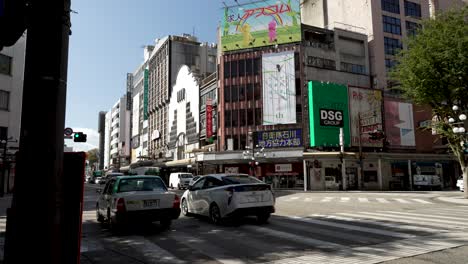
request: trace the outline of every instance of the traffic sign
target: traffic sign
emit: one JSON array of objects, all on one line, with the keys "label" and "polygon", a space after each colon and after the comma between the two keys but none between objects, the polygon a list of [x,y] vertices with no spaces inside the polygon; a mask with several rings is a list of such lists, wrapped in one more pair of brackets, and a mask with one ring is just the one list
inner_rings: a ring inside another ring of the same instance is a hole
[{"label": "traffic sign", "polygon": [[70,136],[74,133],[73,132],[72,128],[65,128],[64,131],[64,135],[66,136]]}]

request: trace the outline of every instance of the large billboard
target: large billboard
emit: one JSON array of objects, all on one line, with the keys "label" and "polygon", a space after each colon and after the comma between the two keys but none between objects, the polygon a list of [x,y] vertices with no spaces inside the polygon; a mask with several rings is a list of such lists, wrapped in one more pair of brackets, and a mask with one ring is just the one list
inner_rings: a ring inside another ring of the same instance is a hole
[{"label": "large billboard", "polygon": [[227,51],[251,48],[301,41],[300,0],[264,0],[262,1],[255,1],[241,5],[237,5],[224,8],[224,14],[222,22],[222,34],[221,39],[222,47],[222,51]]},{"label": "large billboard", "polygon": [[[359,146],[359,135],[361,138],[361,145],[364,147],[383,147],[383,140],[371,140],[369,133],[375,130],[382,130],[382,93],[380,90],[366,89],[354,87],[349,87],[349,106],[350,112],[351,146]],[[362,134],[359,132],[361,127]]]},{"label": "large billboard", "polygon": [[348,90],[346,86],[334,83],[319,81],[310,81],[308,93],[309,97],[309,115],[310,137],[310,147],[339,147],[339,133],[341,126],[344,131],[345,146],[349,146],[350,142],[350,137],[348,111]]},{"label": "large billboard", "polygon": [[390,100],[385,100],[384,104],[385,112],[385,123],[387,140],[391,146],[398,146],[415,147],[415,128],[413,118],[413,108],[412,104]]},{"label": "large billboard", "polygon": [[255,145],[266,148],[275,148],[280,147],[284,148],[291,147],[303,147],[302,133],[302,129],[288,129],[286,130],[262,131],[254,132],[254,141]]},{"label": "large billboard", "polygon": [[296,104],[295,73],[294,52],[290,52],[286,52],[267,54],[263,54],[262,59],[263,100],[263,125],[290,124],[296,124]]}]

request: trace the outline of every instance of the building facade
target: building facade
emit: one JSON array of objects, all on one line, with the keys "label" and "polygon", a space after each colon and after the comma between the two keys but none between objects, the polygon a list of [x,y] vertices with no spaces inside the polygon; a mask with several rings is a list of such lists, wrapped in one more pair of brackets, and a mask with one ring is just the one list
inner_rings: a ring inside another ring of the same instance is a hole
[{"label": "building facade", "polygon": [[149,156],[154,159],[171,159],[168,147],[169,139],[169,116],[168,109],[173,86],[175,85],[177,73],[182,65],[187,65],[194,74],[202,75],[216,71],[216,45],[198,42],[194,36],[187,35],[181,36],[168,36],[157,41],[154,49],[150,56],[148,63],[149,90],[148,97],[148,110]]},{"label": "building facade", "polygon": [[118,169],[130,164],[130,150],[129,146],[130,142],[130,112],[127,108],[127,96],[125,95],[119,99],[107,113],[106,115],[105,128],[104,165],[105,169]]},{"label": "building facade", "polygon": [[106,114],[108,114],[104,111],[100,111],[98,117],[98,123],[99,143],[99,151],[98,155],[99,161],[98,170],[103,170],[105,166],[105,151],[106,123]]}]

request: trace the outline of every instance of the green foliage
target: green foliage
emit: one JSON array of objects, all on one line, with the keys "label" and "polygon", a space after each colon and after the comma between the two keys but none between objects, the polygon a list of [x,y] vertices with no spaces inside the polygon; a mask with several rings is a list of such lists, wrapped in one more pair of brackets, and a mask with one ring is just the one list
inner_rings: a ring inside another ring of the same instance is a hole
[{"label": "green foliage", "polygon": [[440,135],[448,139],[450,147],[459,160],[463,167],[465,163],[463,153],[460,143],[462,139],[459,135],[453,133],[451,128],[446,122],[448,118],[459,116],[452,109],[452,105],[457,105],[462,109],[468,109],[468,5],[458,9],[440,13],[433,19],[423,21],[423,26],[414,37],[410,37],[404,41],[407,48],[397,55],[397,63],[390,75],[391,80],[398,83],[397,89],[401,91],[406,98],[419,105],[428,105],[432,107],[434,116],[439,120],[432,125]]},{"label": "green foliage", "polygon": [[98,162],[98,149],[96,148],[94,149],[92,149],[87,152],[87,160],[88,160],[90,164],[94,164],[94,163]]}]

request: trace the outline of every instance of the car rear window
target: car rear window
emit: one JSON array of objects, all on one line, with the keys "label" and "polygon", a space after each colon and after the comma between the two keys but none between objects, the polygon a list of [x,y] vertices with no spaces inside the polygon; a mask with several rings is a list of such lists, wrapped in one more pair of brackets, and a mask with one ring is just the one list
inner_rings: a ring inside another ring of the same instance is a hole
[{"label": "car rear window", "polygon": [[167,191],[167,190],[164,184],[160,179],[156,178],[134,178],[130,179],[121,179],[119,183],[118,191],[116,192],[123,192],[144,191]]},{"label": "car rear window", "polygon": [[222,177],[223,182],[226,184],[244,184],[259,183],[263,183],[263,182],[251,176],[245,175],[229,175],[231,176],[226,176]]},{"label": "car rear window", "polygon": [[181,173],[180,178],[191,178],[194,176],[190,174],[182,174]]}]

